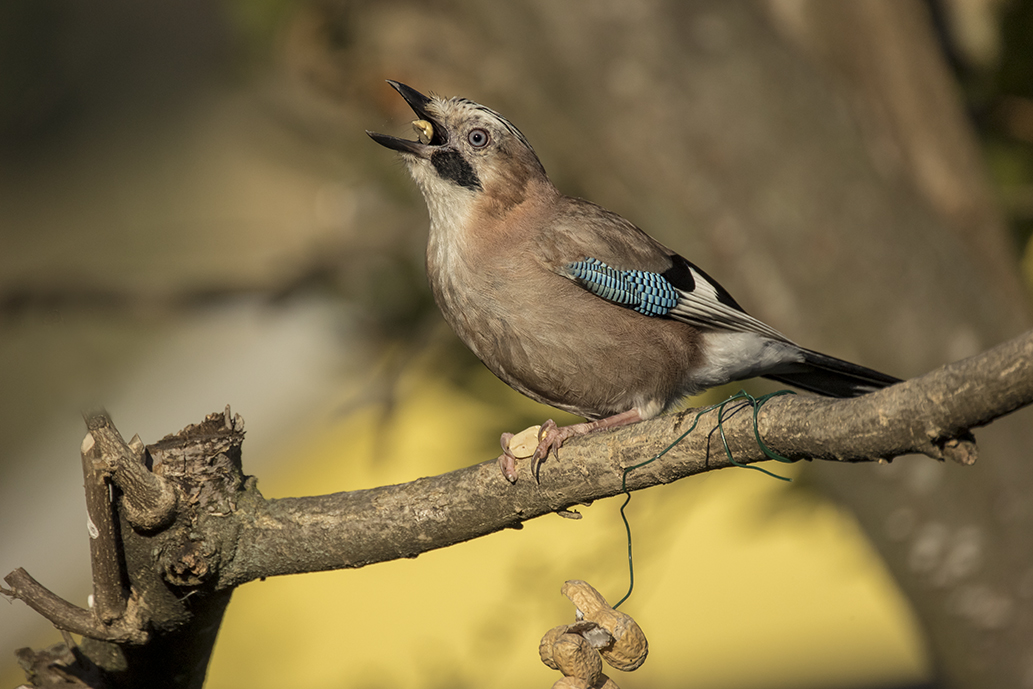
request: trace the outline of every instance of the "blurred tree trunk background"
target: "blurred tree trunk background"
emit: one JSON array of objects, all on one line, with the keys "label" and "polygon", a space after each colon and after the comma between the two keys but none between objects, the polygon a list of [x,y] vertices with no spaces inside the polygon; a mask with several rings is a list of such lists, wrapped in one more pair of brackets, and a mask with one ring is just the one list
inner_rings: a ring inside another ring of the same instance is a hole
[{"label": "blurred tree trunk background", "polygon": [[[1012,208],[1028,212],[1031,132],[1033,93],[995,91],[1033,71],[1021,58],[1002,62],[1002,37],[1033,36],[1027,3],[1013,3],[1002,33],[991,0],[821,2],[817,0],[719,1],[629,0],[577,3],[531,0],[173,2],[20,0],[0,6],[0,365],[4,529],[32,514],[32,535],[12,537],[0,553],[4,572],[24,564],[39,578],[69,565],[52,554],[85,548],[83,534],[69,532],[57,505],[77,504],[74,453],[83,432],[75,426],[80,405],[95,401],[124,410],[123,432],[167,433],[224,405],[249,403],[247,472],[262,475],[263,447],[289,446],[289,427],[320,409],[396,404],[398,372],[429,346],[448,377],[478,386],[478,365],[442,327],[421,274],[426,210],[401,167],[362,131],[406,132],[411,116],[384,79],[397,79],[425,92],[466,96],[506,114],[532,142],[558,187],[620,213],[698,264],[725,285],[748,310],[804,345],[906,378],[989,347],[1030,326],[1028,295],[1018,267],[1022,236],[1012,232],[988,176],[985,152],[1027,186],[1012,186]],[[853,512],[910,602],[925,632],[937,680],[950,687],[1033,686],[1033,467],[1028,460],[1033,428],[1026,411],[978,433],[980,464],[970,469],[917,459],[886,466],[811,466],[805,476]],[[484,437],[542,417],[524,406],[498,414]],[[513,398],[478,388],[477,394],[502,409]],[[3,655],[32,640],[4,638]]]}]

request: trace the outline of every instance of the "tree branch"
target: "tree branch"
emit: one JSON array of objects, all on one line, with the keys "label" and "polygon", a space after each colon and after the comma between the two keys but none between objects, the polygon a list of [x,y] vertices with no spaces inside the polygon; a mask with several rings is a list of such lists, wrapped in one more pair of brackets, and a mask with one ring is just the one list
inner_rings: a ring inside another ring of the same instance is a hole
[{"label": "tree branch", "polygon": [[[89,517],[95,594],[91,609],[81,609],[55,595],[20,568],[4,578],[11,589],[0,589],[1,594],[21,599],[61,629],[84,635],[69,664],[54,665],[51,660],[66,656],[49,651],[21,653],[20,659],[27,668],[46,668],[48,679],[61,685],[65,676],[74,676],[89,686],[117,689],[141,686],[175,689],[199,689],[232,588],[215,591],[212,582],[223,558],[234,551],[234,500],[241,488],[240,449],[243,438],[243,422],[227,409],[145,448],[136,438],[127,445],[104,412],[86,415],[89,431],[81,447]],[[119,489],[112,504],[108,480]]]},{"label": "tree branch", "polygon": [[120,618],[125,611],[128,598],[126,590],[128,584],[116,509],[112,500],[108,474],[103,468],[103,454],[102,445],[96,442],[91,432],[84,437],[81,447],[81,455],[84,479],[93,581],[93,610],[104,624],[109,624]]},{"label": "tree branch", "polygon": [[175,489],[163,476],[153,472],[146,466],[143,447],[138,438],[134,437],[132,445],[126,444],[121,435],[113,425],[105,412],[96,412],[84,416],[89,432],[83,443],[84,448],[89,446],[95,471],[110,476],[122,493],[122,510],[124,515],[133,526],[146,531],[156,529],[169,523],[174,517],[178,499]]},{"label": "tree branch", "polygon": [[[266,500],[253,490],[240,502],[242,519],[235,557],[221,573],[220,587],[237,585],[261,577],[362,566],[423,553],[507,528],[519,528],[523,521],[620,493],[625,469],[652,457],[680,437],[692,424],[699,410],[688,410],[573,442],[544,465],[541,486],[534,482],[525,463],[516,486],[505,481],[494,461],[411,483],[321,496]],[[759,411],[756,430],[752,412],[727,414],[719,430],[716,411],[701,416],[699,426],[659,460],[628,473],[627,489],[635,490],[734,465],[722,447],[721,432],[736,464],[748,464],[769,459],[757,443],[757,434],[774,451],[791,460],[875,461],[916,453],[972,465],[977,449],[967,429],[986,424],[1033,401],[1033,330],[980,355],[945,366],[919,378],[859,398],[842,400],[790,395],[770,399]]]},{"label": "tree branch", "polygon": [[3,595],[22,600],[59,629],[96,639],[116,642],[140,644],[147,641],[149,635],[142,628],[137,610],[133,608],[133,613],[110,625],[102,623],[92,611],[78,607],[56,595],[37,581],[22,568],[18,568],[3,578],[11,588],[0,590]]}]

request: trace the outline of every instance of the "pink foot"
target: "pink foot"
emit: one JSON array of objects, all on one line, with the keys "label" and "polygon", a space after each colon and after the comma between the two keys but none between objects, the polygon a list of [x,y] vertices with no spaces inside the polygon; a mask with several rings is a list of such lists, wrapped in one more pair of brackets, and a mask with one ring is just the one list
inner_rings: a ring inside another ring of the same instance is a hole
[{"label": "pink foot", "polygon": [[541,426],[538,436],[539,443],[532,457],[532,473],[536,481],[540,484],[540,467],[546,460],[550,452],[554,453],[558,459],[558,450],[567,440],[589,434],[596,431],[615,428],[643,420],[638,408],[634,408],[618,414],[593,421],[560,427],[551,419],[546,420]]},{"label": "pink foot", "polygon": [[539,443],[532,457],[532,473],[537,483],[540,483],[540,468],[551,452],[559,459],[558,451],[564,442],[573,435],[565,433],[576,426],[569,426],[561,428],[551,419],[547,419],[541,426],[538,435]]},{"label": "pink foot", "polygon": [[504,477],[511,483],[516,483],[517,479],[516,466],[516,458],[509,447],[510,442],[514,434],[506,432],[501,435],[500,442],[503,450],[503,454],[499,456],[498,461],[499,467]]},{"label": "pink foot", "polygon": [[[558,456],[558,450],[567,440],[585,435],[600,430],[611,429],[643,420],[638,408],[631,410],[593,421],[560,427],[551,419],[546,420],[541,426],[538,432],[538,444],[531,457],[532,462],[531,470],[536,482],[540,484],[540,468],[551,452]],[[503,433],[499,441],[504,453],[497,459],[500,470],[507,481],[514,484],[517,480],[517,458],[509,446],[515,435],[511,433]]]}]

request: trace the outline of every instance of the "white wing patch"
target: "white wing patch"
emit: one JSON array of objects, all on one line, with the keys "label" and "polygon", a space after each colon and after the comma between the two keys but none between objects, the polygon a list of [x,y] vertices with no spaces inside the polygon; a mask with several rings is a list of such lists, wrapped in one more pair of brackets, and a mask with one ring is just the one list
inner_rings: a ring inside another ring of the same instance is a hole
[{"label": "white wing patch", "polygon": [[717,288],[696,270],[690,267],[695,286],[690,293],[678,288],[679,298],[677,305],[669,312],[668,316],[687,323],[710,329],[725,330],[736,332],[759,334],[778,341],[791,342],[788,338],[761,321],[738,309],[720,301]]}]

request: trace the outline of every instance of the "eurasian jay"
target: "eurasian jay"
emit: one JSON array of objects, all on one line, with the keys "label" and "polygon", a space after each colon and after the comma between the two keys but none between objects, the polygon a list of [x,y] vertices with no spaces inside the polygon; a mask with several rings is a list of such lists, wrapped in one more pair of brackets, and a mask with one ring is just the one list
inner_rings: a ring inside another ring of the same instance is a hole
[{"label": "eurasian jay", "polygon": [[[403,84],[389,81],[416,113],[417,142],[366,131],[375,142],[399,152],[426,201],[431,216],[426,269],[436,302],[455,333],[496,376],[518,391],[538,401],[587,418],[588,422],[559,428],[551,419],[542,425],[531,469],[537,479],[540,464],[569,438],[654,417],[685,397],[732,381],[761,376],[829,397],[853,397],[900,382],[897,378],[801,347],[743,310],[725,289],[699,268],[623,218],[588,201],[564,195],[553,186],[530,143],[504,116],[465,98],[428,97]],[[503,434],[500,465],[507,480],[516,480],[515,460],[508,447],[510,434]]]}]

